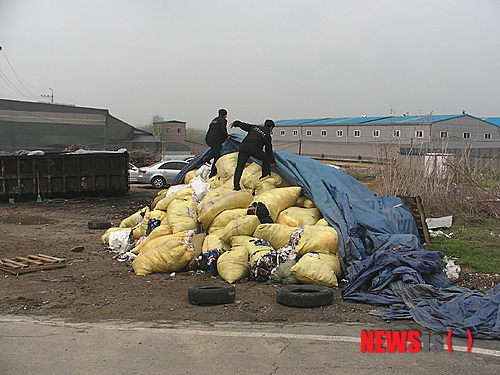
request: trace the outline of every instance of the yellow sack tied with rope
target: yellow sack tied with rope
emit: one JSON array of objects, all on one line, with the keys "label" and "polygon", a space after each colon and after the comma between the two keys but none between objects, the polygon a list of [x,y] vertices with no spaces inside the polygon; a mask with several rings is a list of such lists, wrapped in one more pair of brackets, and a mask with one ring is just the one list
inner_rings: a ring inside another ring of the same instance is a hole
[{"label": "yellow sack tied with rope", "polygon": [[141,223],[146,214],[149,213],[150,209],[149,207],[143,207],[143,208],[139,210],[125,219],[121,221],[120,225],[118,226],[121,228],[132,228]]},{"label": "yellow sack tied with rope", "polygon": [[296,252],[301,256],[309,252],[313,252],[336,255],[338,251],[338,234],[334,227],[318,225],[305,225],[302,235],[295,248]]},{"label": "yellow sack tied with rope", "polygon": [[171,202],[176,199],[182,199],[191,197],[193,192],[191,187],[189,186],[173,192],[169,192],[170,190],[171,189],[176,187],[174,186],[167,191],[167,195],[156,204],[155,209],[161,210],[168,211],[168,208]]},{"label": "yellow sack tied with rope", "polygon": [[277,219],[279,212],[287,208],[295,205],[299,196],[300,196],[302,188],[295,186],[293,187],[278,188],[266,191],[259,195],[254,197],[253,202],[260,202],[264,203],[268,210],[273,221]]},{"label": "yellow sack tied with rope", "polygon": [[203,224],[204,228],[208,228],[217,215],[224,211],[239,208],[247,208],[251,202],[253,198],[252,194],[246,190],[241,190],[237,191],[231,191],[224,194],[205,204],[200,212],[199,210],[198,221]]},{"label": "yellow sack tied with rope", "polygon": [[168,225],[172,228],[173,233],[183,232],[196,229],[198,225],[195,212],[197,205],[197,203],[192,196],[188,198],[176,199],[171,202],[167,211],[167,221]]},{"label": "yellow sack tied with rope", "polygon": [[171,227],[165,224],[166,225],[161,225],[152,230],[150,234],[146,237],[130,251],[135,254],[140,254],[145,245],[152,240],[159,237],[172,234],[173,233]]},{"label": "yellow sack tied with rope", "polygon": [[205,253],[212,250],[219,250],[221,253],[225,251],[230,249],[231,247],[230,243],[228,243],[221,241],[218,235],[212,234],[208,234],[204,239],[202,246],[202,253]]},{"label": "yellow sack tied with rope", "polygon": [[222,156],[216,161],[217,175],[218,177],[223,180],[231,179],[234,175],[235,170],[237,164],[238,152],[234,152]]},{"label": "yellow sack tied with rope", "polygon": [[227,210],[223,211],[215,217],[208,229],[208,233],[221,233],[229,222],[234,219],[248,215],[247,214],[247,208],[236,208],[238,209]]},{"label": "yellow sack tied with rope", "polygon": [[303,225],[315,225],[318,220],[322,218],[321,212],[316,208],[305,208],[294,206],[292,206],[281,211],[276,219],[276,223],[284,224],[293,227],[297,227]]},{"label": "yellow sack tied with rope", "polygon": [[222,187],[213,188],[204,196],[198,205],[197,210],[198,213],[202,211],[205,205],[206,205],[210,202],[231,191],[232,191],[232,188],[228,186],[224,187],[220,186]]},{"label": "yellow sack tied with rope", "polygon": [[338,286],[338,278],[341,277],[341,267],[339,258],[335,255],[312,253],[308,253],[301,257],[290,269],[294,276],[301,282],[305,284],[311,284],[322,285],[330,287]]},{"label": "yellow sack tied with rope", "polygon": [[173,234],[159,237],[154,239],[146,244],[143,250],[133,262],[132,266],[136,275],[145,275],[158,272],[173,272],[180,271],[186,267],[194,257],[194,248],[184,233],[179,234]]},{"label": "yellow sack tied with rope", "polygon": [[237,236],[244,235],[249,236],[253,235],[255,230],[260,223],[259,218],[255,215],[247,215],[232,220],[228,223],[220,234],[220,238],[222,241],[229,242],[232,237]]},{"label": "yellow sack tied with rope", "polygon": [[189,184],[191,180],[197,176],[197,174],[196,174],[198,169],[193,169],[186,173],[186,174],[184,178],[184,184]]},{"label": "yellow sack tied with rope", "polygon": [[297,228],[292,227],[282,224],[259,224],[253,234],[254,237],[262,239],[268,242],[272,245],[274,249],[279,249],[288,244],[291,235]]},{"label": "yellow sack tied with rope", "polygon": [[248,276],[249,275],[248,262],[248,253],[246,249],[242,246],[237,246],[223,253],[218,257],[217,262],[217,271],[220,277],[226,281],[232,283],[237,281]]},{"label": "yellow sack tied with rope", "polygon": [[297,201],[296,205],[299,207],[308,208],[312,208],[316,207],[313,201],[305,196],[300,196]]}]

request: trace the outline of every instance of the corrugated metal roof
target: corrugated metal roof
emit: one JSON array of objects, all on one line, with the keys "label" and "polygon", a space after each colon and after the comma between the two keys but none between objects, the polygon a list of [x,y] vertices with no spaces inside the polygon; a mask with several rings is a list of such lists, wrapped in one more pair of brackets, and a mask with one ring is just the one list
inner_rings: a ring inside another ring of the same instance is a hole
[{"label": "corrugated metal roof", "polygon": [[484,121],[485,121],[500,127],[500,117],[484,117],[480,119]]},{"label": "corrugated metal roof", "polygon": [[[283,126],[316,125],[345,124],[382,123],[398,124],[411,123],[434,123],[451,119],[471,115],[465,115],[462,114],[458,115],[432,115],[428,116],[424,115],[414,116],[395,116],[373,117],[352,117],[330,118],[306,119],[299,119],[281,120],[275,121],[277,126]],[[493,120],[489,121],[484,118],[482,119],[500,126],[500,118],[488,118]],[[492,121],[496,119],[496,123]]]},{"label": "corrugated metal roof", "polygon": [[276,126],[289,125],[299,125],[314,122],[324,120],[324,118],[321,118],[317,119],[297,119],[281,120],[275,121]]}]

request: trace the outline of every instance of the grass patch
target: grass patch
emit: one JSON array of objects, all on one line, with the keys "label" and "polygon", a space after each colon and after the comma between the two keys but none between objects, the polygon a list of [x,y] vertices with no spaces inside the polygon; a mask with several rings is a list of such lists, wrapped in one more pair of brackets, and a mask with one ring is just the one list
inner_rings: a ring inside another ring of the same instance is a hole
[{"label": "grass patch", "polygon": [[491,274],[500,274],[500,220],[473,216],[468,217],[455,217],[452,227],[442,231],[448,234],[452,234],[451,239],[443,236],[433,238],[431,243],[427,245],[427,249],[442,252],[449,257],[457,259],[455,263],[472,268],[480,272]]}]

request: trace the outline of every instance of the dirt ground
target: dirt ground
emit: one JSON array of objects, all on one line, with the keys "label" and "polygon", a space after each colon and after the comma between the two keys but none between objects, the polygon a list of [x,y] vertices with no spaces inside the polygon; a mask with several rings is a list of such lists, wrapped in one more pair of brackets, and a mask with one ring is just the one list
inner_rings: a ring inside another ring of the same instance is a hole
[{"label": "dirt ground", "polygon": [[[222,279],[209,273],[202,274],[193,271],[178,273],[172,278],[167,274],[155,274],[137,277],[130,266],[113,258],[113,254],[106,250],[101,238],[105,231],[101,229],[88,229],[88,220],[108,220],[115,226],[139,209],[151,203],[158,191],[146,185],[132,185],[129,194],[123,197],[46,200],[42,202],[0,202],[0,258],[11,258],[39,253],[66,259],[66,267],[23,274],[17,276],[0,270],[0,314],[52,316],[78,322],[114,319],[129,319],[139,321],[164,320],[185,320],[209,322],[220,321],[277,322],[380,322],[380,318],[368,314],[377,307],[365,304],[347,303],[340,298],[340,289],[335,289],[335,302],[330,306],[318,308],[294,308],[281,305],[276,302],[276,292],[280,285],[246,281],[236,282],[236,302],[232,304],[211,306],[196,306],[189,303],[187,296],[189,286],[197,283],[222,282]],[[470,278],[463,277],[464,286],[480,285]],[[489,287],[496,281],[488,278],[483,285]],[[84,247],[82,252],[71,251],[77,247]]]}]

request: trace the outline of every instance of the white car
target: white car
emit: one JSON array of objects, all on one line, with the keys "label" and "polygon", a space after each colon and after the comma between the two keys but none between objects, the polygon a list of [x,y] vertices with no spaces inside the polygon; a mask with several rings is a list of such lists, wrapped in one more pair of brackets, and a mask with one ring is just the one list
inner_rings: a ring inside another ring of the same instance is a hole
[{"label": "white car", "polygon": [[163,161],[159,162],[147,167],[143,167],[139,168],[138,172],[137,181],[139,183],[151,184],[153,187],[161,189],[170,186],[173,182],[178,173],[189,163],[181,160],[171,160],[169,161]]},{"label": "white car", "polygon": [[137,179],[138,173],[139,168],[132,164],[133,163],[128,163],[128,177],[129,183],[137,183]]}]

